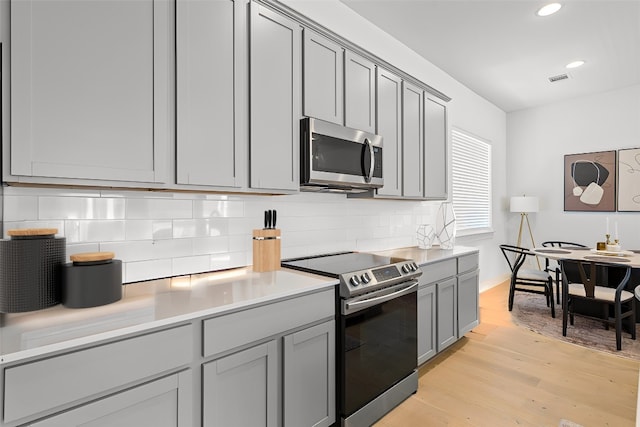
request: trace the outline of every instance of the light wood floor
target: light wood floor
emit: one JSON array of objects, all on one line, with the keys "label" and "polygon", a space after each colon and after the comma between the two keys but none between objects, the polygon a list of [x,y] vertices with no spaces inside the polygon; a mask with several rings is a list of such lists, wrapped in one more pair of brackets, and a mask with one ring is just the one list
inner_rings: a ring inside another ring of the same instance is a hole
[{"label": "light wood floor", "polygon": [[563,419],[586,427],[614,426],[618,427],[635,425],[639,362],[584,348],[545,337],[514,325],[507,309],[508,284],[504,283],[480,295],[481,324],[451,347],[421,367],[418,391],[377,423],[375,427],[452,426],[559,426]]}]

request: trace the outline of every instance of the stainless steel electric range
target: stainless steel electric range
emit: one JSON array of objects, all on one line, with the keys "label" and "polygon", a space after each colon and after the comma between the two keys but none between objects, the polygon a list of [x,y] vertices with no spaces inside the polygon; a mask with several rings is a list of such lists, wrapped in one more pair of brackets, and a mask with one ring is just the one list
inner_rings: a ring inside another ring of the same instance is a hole
[{"label": "stainless steel electric range", "polygon": [[281,266],[340,279],[339,294],[336,301],[337,322],[337,417],[343,426],[368,427],[417,390],[418,381],[417,368],[417,278],[423,273],[413,260],[398,259],[366,253],[347,252],[285,260]]}]

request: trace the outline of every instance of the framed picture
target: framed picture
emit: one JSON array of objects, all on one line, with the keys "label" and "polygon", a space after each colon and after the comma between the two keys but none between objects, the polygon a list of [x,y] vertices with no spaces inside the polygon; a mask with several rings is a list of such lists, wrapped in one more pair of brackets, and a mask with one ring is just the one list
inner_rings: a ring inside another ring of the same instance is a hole
[{"label": "framed picture", "polygon": [[640,148],[634,148],[632,149],[624,149],[618,150],[618,159],[617,166],[618,172],[617,207],[618,211],[636,212],[640,212]]},{"label": "framed picture", "polygon": [[599,152],[565,155],[564,161],[564,211],[573,211],[612,212],[616,210],[616,151]]}]

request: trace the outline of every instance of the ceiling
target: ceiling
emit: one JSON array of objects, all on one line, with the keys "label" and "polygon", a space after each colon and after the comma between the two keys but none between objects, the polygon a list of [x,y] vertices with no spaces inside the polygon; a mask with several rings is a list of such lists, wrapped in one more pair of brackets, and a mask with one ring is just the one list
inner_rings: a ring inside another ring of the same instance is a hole
[{"label": "ceiling", "polygon": [[[560,11],[548,17],[540,17],[534,12],[549,1],[514,0],[340,0],[345,4],[481,96],[508,112],[549,104],[576,97],[640,84],[640,0],[558,0],[564,5]],[[564,65],[579,59],[586,61],[582,67],[569,70]],[[552,83],[547,78],[567,73],[570,78]]]}]

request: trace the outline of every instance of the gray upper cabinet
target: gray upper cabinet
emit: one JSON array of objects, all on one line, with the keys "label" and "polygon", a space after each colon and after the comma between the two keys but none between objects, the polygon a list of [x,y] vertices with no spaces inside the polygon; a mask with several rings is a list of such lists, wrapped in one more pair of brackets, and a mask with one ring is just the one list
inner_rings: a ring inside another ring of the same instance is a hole
[{"label": "gray upper cabinet", "polygon": [[343,107],[344,103],[344,48],[311,30],[304,28],[303,59],[304,63],[303,70],[304,75],[303,82],[303,115],[320,119],[342,125],[344,121]]},{"label": "gray upper cabinet", "polygon": [[403,196],[410,198],[423,198],[423,171],[424,167],[423,158],[423,91],[418,87],[403,81],[402,139],[403,147],[403,166],[402,170],[403,182]]},{"label": "gray upper cabinet", "polygon": [[397,76],[383,69],[377,67],[377,95],[376,99],[377,123],[376,133],[383,137],[383,161],[384,187],[377,190],[377,195],[392,196],[402,196],[402,190],[402,80]]},{"label": "gray upper cabinet", "polygon": [[445,105],[429,97],[425,93],[424,104],[424,126],[425,130],[424,145],[425,149],[424,160],[424,198],[430,200],[446,200],[448,196],[448,159],[447,152],[448,148],[447,139],[447,109]]},{"label": "gray upper cabinet", "polygon": [[345,125],[352,128],[366,131],[371,133],[375,133],[375,72],[376,67],[374,63],[348,50],[345,55]]},{"label": "gray upper cabinet", "polygon": [[[120,1],[98,0],[94,1],[60,0],[42,1],[22,0],[11,2],[11,110],[10,173],[5,169],[5,180],[14,181],[19,177],[64,178],[155,183],[165,183],[168,176],[170,73],[170,56],[173,49],[171,26],[172,12],[168,1],[154,0]],[[36,179],[30,182],[48,180]]]},{"label": "gray upper cabinet", "polygon": [[299,187],[299,124],[301,116],[301,28],[299,24],[260,5],[251,2],[250,22],[250,188],[278,191],[283,190],[297,191]]},{"label": "gray upper cabinet", "polygon": [[248,149],[246,113],[247,60],[246,12],[247,0],[215,0],[201,1],[177,0],[176,38],[177,94],[177,130],[176,163],[177,183],[239,188],[247,186]]}]

